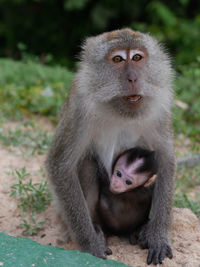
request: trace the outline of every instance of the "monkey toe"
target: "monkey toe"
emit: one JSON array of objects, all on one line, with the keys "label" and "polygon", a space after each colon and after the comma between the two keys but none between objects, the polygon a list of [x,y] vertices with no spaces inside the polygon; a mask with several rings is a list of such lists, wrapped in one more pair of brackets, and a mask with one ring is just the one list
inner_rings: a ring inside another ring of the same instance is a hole
[{"label": "monkey toe", "polygon": [[107,247],[105,252],[107,256],[108,255],[112,255],[112,250],[111,249]]},{"label": "monkey toe", "polygon": [[173,258],[173,254],[172,250],[170,246],[167,246],[167,253],[166,254],[169,259],[172,259]]},{"label": "monkey toe", "polygon": [[156,265],[158,264],[162,264],[162,263],[166,256],[167,257],[171,259],[173,258],[172,250],[171,249],[169,245],[165,244],[159,247],[153,248],[149,248],[148,256],[147,259],[147,263],[148,265],[152,263]]}]

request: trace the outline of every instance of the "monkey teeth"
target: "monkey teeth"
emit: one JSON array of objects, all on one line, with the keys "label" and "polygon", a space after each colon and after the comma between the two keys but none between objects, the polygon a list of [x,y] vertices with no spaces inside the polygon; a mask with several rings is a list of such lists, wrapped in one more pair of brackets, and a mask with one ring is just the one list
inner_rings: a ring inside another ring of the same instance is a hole
[{"label": "monkey teeth", "polygon": [[137,103],[138,102],[143,98],[139,95],[132,95],[134,96],[130,96],[124,97],[124,100],[130,103]]},{"label": "monkey teeth", "polygon": [[134,110],[139,108],[141,105],[143,101],[143,97],[140,95],[129,95],[131,96],[125,96],[120,98],[121,102],[129,108]]},{"label": "monkey teeth", "polygon": [[128,96],[121,97],[121,99],[120,99],[123,104],[129,108],[134,110],[139,108],[143,101],[142,102],[143,98],[141,95],[132,95]]}]

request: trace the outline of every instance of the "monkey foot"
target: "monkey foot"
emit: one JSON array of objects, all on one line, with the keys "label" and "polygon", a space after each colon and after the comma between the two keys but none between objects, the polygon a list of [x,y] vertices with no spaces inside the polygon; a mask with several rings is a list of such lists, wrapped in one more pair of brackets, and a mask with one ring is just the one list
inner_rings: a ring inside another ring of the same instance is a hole
[{"label": "monkey foot", "polygon": [[147,263],[148,265],[152,263],[152,261],[155,265],[158,264],[162,264],[163,261],[165,257],[172,259],[173,257],[172,251],[170,246],[166,244],[162,244],[161,246],[157,247],[150,247],[149,250],[147,259]]},{"label": "monkey foot", "polygon": [[151,233],[148,233],[148,224],[146,224],[143,228],[139,235],[139,239],[138,242],[142,249],[148,249],[147,263],[148,265],[152,263],[156,265],[157,264],[162,264],[162,263],[166,256],[167,257],[171,259],[173,258],[173,255],[172,250],[169,244],[167,239],[158,235],[156,236]]}]

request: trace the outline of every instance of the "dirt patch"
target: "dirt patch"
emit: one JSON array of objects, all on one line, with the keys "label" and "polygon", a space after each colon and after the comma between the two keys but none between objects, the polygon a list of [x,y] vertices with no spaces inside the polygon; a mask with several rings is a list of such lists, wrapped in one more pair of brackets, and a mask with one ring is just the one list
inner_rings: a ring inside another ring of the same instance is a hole
[{"label": "dirt patch", "polygon": [[[45,155],[37,155],[29,159],[25,159],[11,152],[6,148],[2,147],[0,151],[0,160],[1,164],[0,175],[0,197],[1,201],[0,210],[0,228],[2,232],[15,236],[21,236],[21,230],[18,226],[20,225],[22,218],[15,199],[10,197],[10,187],[15,181],[13,177],[6,173],[26,166],[27,171],[31,173],[38,172],[44,165]],[[167,267],[184,266],[199,267],[200,261],[200,231],[198,218],[188,209],[180,209],[174,208],[173,213],[174,217],[173,221],[172,236],[172,243],[174,256],[173,260],[165,259],[164,264],[161,266]],[[108,240],[109,247],[112,249],[113,253],[109,258],[122,262],[132,266],[147,266],[146,264],[147,250],[142,250],[137,246],[130,245],[127,239],[117,237],[113,237]],[[32,239],[40,243],[48,245],[60,246],[69,249],[75,248],[75,244],[64,244],[59,225],[58,220],[53,209],[53,205],[51,205],[45,212],[40,215],[40,220],[45,220],[46,222],[44,229],[40,231],[37,235],[30,237]],[[33,176],[33,182],[38,182],[41,178]]]}]

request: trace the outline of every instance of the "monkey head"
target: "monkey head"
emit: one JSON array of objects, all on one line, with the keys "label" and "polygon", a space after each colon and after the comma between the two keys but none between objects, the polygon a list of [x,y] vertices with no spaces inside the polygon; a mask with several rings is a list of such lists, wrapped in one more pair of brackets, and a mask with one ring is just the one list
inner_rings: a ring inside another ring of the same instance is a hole
[{"label": "monkey head", "polygon": [[109,188],[112,193],[117,194],[129,191],[138,187],[141,186],[147,187],[154,183],[157,177],[156,175],[157,171],[157,165],[155,157],[155,152],[153,151],[146,150],[139,148],[135,148],[128,150],[123,153],[119,155],[114,164],[112,172],[112,175],[110,179],[110,184]]},{"label": "monkey head", "polygon": [[159,108],[166,108],[171,104],[172,98],[171,84],[172,72],[169,59],[167,55],[157,41],[149,35],[127,29],[110,32],[94,37],[88,38],[84,44],[81,56],[82,61],[80,65],[79,73],[81,73],[78,86],[82,92],[88,94],[88,103],[94,101],[96,105],[103,105],[113,112],[117,113],[121,116],[131,116],[148,113],[152,111],[159,112]]}]

